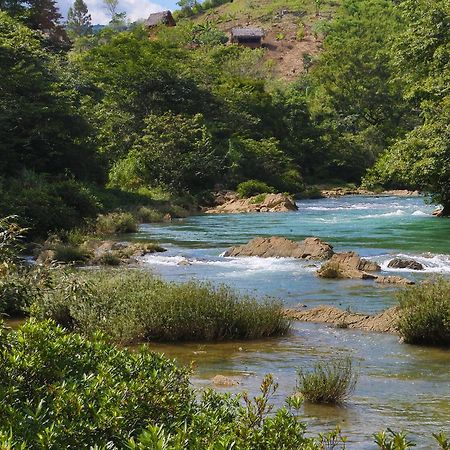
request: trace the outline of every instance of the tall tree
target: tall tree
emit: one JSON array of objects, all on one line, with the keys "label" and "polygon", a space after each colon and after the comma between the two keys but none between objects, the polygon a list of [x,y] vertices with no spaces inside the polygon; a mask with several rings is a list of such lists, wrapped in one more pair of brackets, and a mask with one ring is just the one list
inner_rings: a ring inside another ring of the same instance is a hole
[{"label": "tall tree", "polygon": [[119,0],[103,0],[104,5],[108,13],[111,18],[110,22],[110,26],[117,28],[121,28],[125,25],[126,13],[124,12],[118,12],[118,8]]},{"label": "tall tree", "polygon": [[70,37],[79,37],[89,35],[92,31],[92,27],[91,16],[88,11],[86,3],[82,0],[75,0],[73,6],[69,8],[68,12],[67,27],[68,32]]},{"label": "tall tree", "polygon": [[7,12],[12,17],[23,22],[30,28],[41,32],[47,45],[54,48],[60,48],[66,46],[68,43],[67,35],[60,23],[62,16],[57,8],[55,0],[0,0],[0,9]]}]

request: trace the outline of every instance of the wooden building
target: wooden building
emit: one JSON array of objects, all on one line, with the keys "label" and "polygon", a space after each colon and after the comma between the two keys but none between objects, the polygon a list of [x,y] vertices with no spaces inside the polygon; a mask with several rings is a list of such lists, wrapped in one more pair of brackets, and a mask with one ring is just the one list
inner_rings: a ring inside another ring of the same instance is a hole
[{"label": "wooden building", "polygon": [[264,35],[264,31],[259,28],[233,28],[231,31],[231,42],[237,44],[246,46],[252,48],[258,48],[262,46],[262,42]]},{"label": "wooden building", "polygon": [[156,13],[150,14],[146,21],[144,22],[147,27],[151,28],[155,27],[159,25],[163,25],[171,27],[176,26],[176,22],[172,15],[171,11],[167,10],[168,11],[164,11]]}]

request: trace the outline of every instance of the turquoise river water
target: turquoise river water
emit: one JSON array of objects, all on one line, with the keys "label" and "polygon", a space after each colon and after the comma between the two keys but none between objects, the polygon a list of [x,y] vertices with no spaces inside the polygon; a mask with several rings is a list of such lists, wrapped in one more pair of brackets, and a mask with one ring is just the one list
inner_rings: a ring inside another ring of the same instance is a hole
[{"label": "turquoise river water", "polygon": [[[319,263],[282,258],[224,258],[221,254],[230,246],[247,242],[253,237],[279,235],[298,241],[308,236],[318,236],[333,245],[336,251],[352,250],[381,264],[384,273],[402,275],[418,280],[435,275],[450,276],[450,220],[431,217],[433,208],[421,198],[347,196],[343,198],[299,201],[297,212],[272,214],[204,215],[178,220],[165,224],[144,224],[134,238],[150,238],[159,242],[168,249],[167,253],[146,256],[143,261],[145,266],[167,279],[178,281],[196,279],[229,285],[240,291],[260,297],[269,295],[282,299],[286,306],[304,305],[308,307],[329,304],[359,312],[375,313],[395,304],[395,287],[383,287],[364,280],[322,280],[314,275]],[[399,430],[407,430],[420,449],[435,448],[430,433],[442,430],[450,432],[450,350],[418,347],[400,343],[398,336],[332,328],[327,325],[296,323],[288,336],[260,341],[207,344],[159,345],[154,348],[185,363],[195,362],[194,384],[203,387],[210,386],[211,378],[218,374],[227,375],[239,381],[239,386],[228,389],[256,394],[264,374],[272,373],[280,386],[273,400],[279,406],[295,388],[297,367],[310,367],[320,359],[346,354],[354,357],[359,373],[359,378],[354,395],[341,407],[316,406],[305,404],[302,412],[311,432],[323,431],[339,424],[349,439],[349,449],[372,449],[371,434],[387,427]],[[387,263],[396,256],[410,257],[422,263],[426,269],[422,272],[387,269]]]}]

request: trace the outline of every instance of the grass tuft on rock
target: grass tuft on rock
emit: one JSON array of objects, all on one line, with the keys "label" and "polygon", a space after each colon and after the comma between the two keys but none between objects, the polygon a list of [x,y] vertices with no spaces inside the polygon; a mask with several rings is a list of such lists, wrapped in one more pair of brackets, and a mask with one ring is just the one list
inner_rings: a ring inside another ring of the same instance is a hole
[{"label": "grass tuft on rock", "polygon": [[219,341],[233,339],[255,339],[286,334],[291,324],[284,316],[281,303],[268,299],[260,301],[247,296],[241,296],[225,286],[215,287],[209,284],[191,281],[183,284],[167,283],[149,273],[138,270],[123,271],[102,269],[102,270],[78,272],[60,272],[56,277],[53,289],[48,289],[36,300],[31,309],[31,314],[40,319],[52,318],[59,324],[88,336],[100,331],[119,342],[154,341],[174,342],[179,341]]},{"label": "grass tuft on rock", "polygon": [[354,371],[352,359],[349,356],[344,358],[337,358],[316,363],[312,370],[306,371],[302,369],[298,369],[298,376],[297,389],[304,397],[308,401],[312,403],[337,404],[341,403],[348,399],[353,392],[357,382],[357,375]]},{"label": "grass tuft on rock", "polygon": [[398,328],[401,335],[407,343],[416,344],[444,346],[450,346],[450,279],[438,278],[437,279],[404,289],[398,292],[397,296],[400,306],[400,318],[398,324]]}]

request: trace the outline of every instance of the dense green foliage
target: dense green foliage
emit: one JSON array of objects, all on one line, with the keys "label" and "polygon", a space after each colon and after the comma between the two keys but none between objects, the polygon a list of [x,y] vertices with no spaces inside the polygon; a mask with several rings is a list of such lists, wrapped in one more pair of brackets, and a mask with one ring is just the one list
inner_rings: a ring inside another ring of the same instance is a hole
[{"label": "dense green foliage", "polygon": [[437,279],[400,291],[397,295],[400,305],[400,319],[398,325],[400,333],[407,343],[416,344],[450,346],[450,281],[445,279]]},{"label": "dense green foliage", "polygon": [[355,388],[357,380],[357,374],[355,374],[351,357],[318,362],[311,371],[306,371],[302,369],[298,371],[298,381],[297,388],[307,401],[314,403],[323,403],[332,404],[341,403],[347,399],[353,392]]},{"label": "dense green foliage", "polygon": [[143,347],[137,351],[120,350],[106,343],[98,336],[89,341],[76,334],[68,334],[50,322],[35,323],[30,322],[17,331],[8,333],[2,328],[0,332],[0,444],[1,448],[22,449],[102,448],[154,449],[230,449],[252,450],[258,448],[270,450],[300,448],[307,450],[320,450],[329,438],[325,436],[317,440],[305,436],[306,426],[298,420],[294,413],[284,408],[269,416],[271,409],[268,399],[276,388],[269,376],[261,387],[262,395],[252,400],[246,397],[243,407],[239,398],[206,391],[198,401],[190,385],[187,370],[177,367],[163,356],[150,352]]},{"label": "dense green foliage", "polygon": [[145,340],[155,341],[193,341],[200,340],[213,341],[229,339],[252,339],[284,334],[289,330],[289,321],[284,317],[281,305],[274,301],[260,302],[254,299],[239,296],[227,287],[216,287],[192,281],[184,284],[173,284],[165,282],[148,273],[136,270],[118,271],[102,270],[83,273],[54,273],[52,288],[47,288],[31,307],[32,315],[41,319],[51,318],[61,325],[89,336],[100,330],[115,340],[125,342]]},{"label": "dense green foliage", "polygon": [[[306,425],[299,420],[298,412],[302,404],[301,398],[295,395],[287,400],[287,406],[274,411],[269,399],[278,388],[270,375],[266,377],[261,386],[261,395],[251,399],[246,395],[231,396],[206,389],[200,397],[190,386],[188,370],[179,367],[161,355],[148,351],[145,347],[132,351],[109,345],[99,334],[88,340],[77,334],[68,333],[49,321],[39,323],[29,322],[16,331],[8,331],[0,326],[0,448],[17,450],[46,448],[54,450],[66,448],[193,450],[201,449],[276,450],[285,449],[322,450],[326,448],[345,449],[346,439],[336,431],[314,438],[305,436]],[[390,431],[392,437],[383,432],[374,436],[379,449],[405,450],[413,445],[404,434]],[[434,436],[440,449],[448,449],[448,438],[442,433]]]},{"label": "dense green foliage", "polygon": [[443,205],[445,214],[450,215],[450,140],[449,136],[450,96],[448,89],[450,78],[449,54],[450,48],[450,16],[448,0],[438,0],[431,4],[426,1],[408,0],[401,2],[399,8],[406,26],[402,34],[397,38],[393,51],[393,61],[396,71],[395,75],[404,88],[404,95],[410,106],[416,110],[416,125],[405,137],[394,144],[383,156],[367,178],[367,184],[384,183],[410,186],[422,189],[435,195],[435,200]]}]

